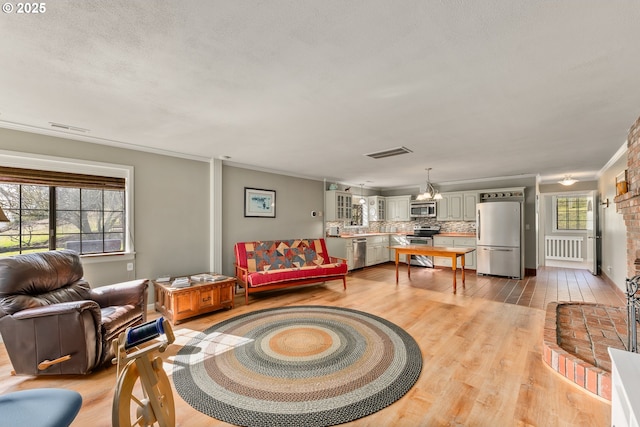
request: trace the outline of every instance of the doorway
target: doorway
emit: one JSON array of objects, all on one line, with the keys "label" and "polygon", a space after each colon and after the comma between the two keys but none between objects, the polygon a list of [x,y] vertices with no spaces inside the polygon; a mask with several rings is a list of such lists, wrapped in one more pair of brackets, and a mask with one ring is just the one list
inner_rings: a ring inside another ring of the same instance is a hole
[{"label": "doorway", "polygon": [[595,190],[583,191],[547,193],[540,194],[539,219],[539,248],[538,259],[541,266],[575,269],[586,269],[594,275],[598,275],[597,243],[598,205],[597,194]]}]

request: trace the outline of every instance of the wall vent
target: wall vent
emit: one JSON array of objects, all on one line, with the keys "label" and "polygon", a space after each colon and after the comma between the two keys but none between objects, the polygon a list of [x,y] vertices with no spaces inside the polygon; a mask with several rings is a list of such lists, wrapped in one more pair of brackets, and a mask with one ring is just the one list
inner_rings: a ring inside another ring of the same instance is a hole
[{"label": "wall vent", "polygon": [[89,129],[82,128],[63,124],[53,122],[49,122],[52,128],[53,127],[54,128],[67,130],[72,131],[85,133],[89,132]]},{"label": "wall vent", "polygon": [[395,156],[410,153],[413,151],[403,146],[402,147],[398,147],[386,150],[366,154],[366,156],[373,157],[371,158],[377,159]]}]

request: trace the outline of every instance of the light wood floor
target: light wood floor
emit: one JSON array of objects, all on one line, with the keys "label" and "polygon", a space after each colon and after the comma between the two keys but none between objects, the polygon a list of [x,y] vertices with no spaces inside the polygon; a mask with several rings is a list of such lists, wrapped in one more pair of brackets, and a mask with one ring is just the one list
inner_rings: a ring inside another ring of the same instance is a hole
[{"label": "light wood floor", "polygon": [[[556,298],[620,304],[619,297],[600,279],[579,271],[549,268],[539,271],[537,276],[515,283],[509,280],[468,275],[466,287],[455,295],[451,293],[451,271],[412,268],[412,279],[408,281],[405,270],[401,271],[399,285],[395,285],[395,271],[392,263],[350,273],[346,292],[339,281],[252,297],[249,306],[244,306],[244,296],[237,295],[235,309],[215,313],[175,326],[177,341],[164,355],[166,371],[171,372],[172,357],[193,331],[200,331],[222,320],[253,310],[290,305],[331,305],[362,310],[387,319],[408,331],[420,345],[424,360],[421,376],[413,388],[396,403],[370,416],[345,425],[353,426],[610,426],[610,404],[582,390],[543,364],[541,353],[545,303]],[[42,378],[10,376],[11,366],[3,346],[0,344],[0,393],[42,387],[62,387],[79,391],[83,397],[83,406],[72,426],[111,426],[111,408],[116,377],[115,367],[109,367],[87,376]],[[192,408],[175,392],[177,426],[223,426],[228,424],[210,418]]]},{"label": "light wood floor", "polygon": [[[473,272],[466,275],[466,286],[462,288],[460,282],[460,272],[458,272],[458,295],[461,295],[535,308],[546,309],[548,302],[561,301],[586,302],[599,303],[617,306],[623,306],[627,303],[624,294],[621,290],[616,291],[599,276],[594,276],[585,269],[575,269],[552,267],[538,269],[536,276],[527,276],[521,280],[483,276],[476,276]],[[412,278],[407,283],[414,287],[445,293],[451,293],[451,273],[449,269],[441,268],[432,269],[411,267]],[[406,279],[406,271],[405,267],[400,267],[400,277]],[[395,264],[385,264],[382,268],[395,270]],[[365,269],[356,274],[372,274]]]}]

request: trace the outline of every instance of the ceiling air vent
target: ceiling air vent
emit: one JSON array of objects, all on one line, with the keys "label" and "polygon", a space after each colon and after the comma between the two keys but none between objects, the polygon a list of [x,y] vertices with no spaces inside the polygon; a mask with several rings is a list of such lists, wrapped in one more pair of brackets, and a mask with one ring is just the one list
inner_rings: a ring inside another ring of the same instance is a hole
[{"label": "ceiling air vent", "polygon": [[375,159],[379,159],[389,157],[410,153],[413,151],[403,146],[377,152],[371,153],[365,155]]},{"label": "ceiling air vent", "polygon": [[89,129],[82,128],[53,122],[49,122],[51,126],[51,127],[59,129],[67,130],[84,133],[89,132]]}]

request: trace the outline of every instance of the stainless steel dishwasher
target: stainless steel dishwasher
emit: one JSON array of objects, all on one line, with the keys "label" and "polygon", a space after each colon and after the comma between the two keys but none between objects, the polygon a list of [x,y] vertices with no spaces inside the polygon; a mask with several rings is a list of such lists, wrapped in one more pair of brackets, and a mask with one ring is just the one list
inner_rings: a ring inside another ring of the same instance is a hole
[{"label": "stainless steel dishwasher", "polygon": [[366,238],[352,238],[353,250],[353,269],[358,269],[366,267],[366,245],[367,241]]}]

